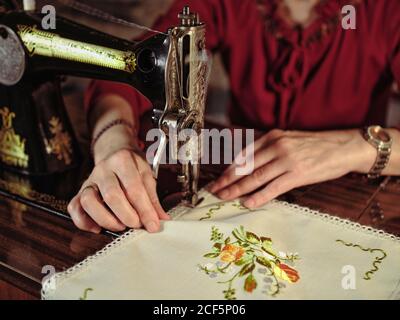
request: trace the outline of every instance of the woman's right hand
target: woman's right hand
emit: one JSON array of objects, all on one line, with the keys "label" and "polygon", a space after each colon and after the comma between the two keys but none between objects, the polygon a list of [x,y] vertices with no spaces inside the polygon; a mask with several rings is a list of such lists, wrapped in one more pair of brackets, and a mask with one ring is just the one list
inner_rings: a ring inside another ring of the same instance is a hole
[{"label": "woman's right hand", "polygon": [[79,229],[96,233],[100,232],[102,228],[113,231],[122,231],[128,228],[140,228],[144,226],[148,232],[157,232],[160,227],[160,220],[170,220],[169,216],[161,206],[156,191],[156,183],[149,165],[145,159],[139,154],[127,149],[120,149],[96,164],[90,176],[83,184],[79,192],[69,203],[68,210],[75,224]]},{"label": "woman's right hand", "polygon": [[112,126],[99,136],[100,132],[116,119],[123,119],[134,124],[134,119],[130,105],[121,97],[113,95],[108,95],[99,100],[91,113],[90,122],[94,124],[93,135],[100,138],[95,142],[93,152],[95,165],[90,175],[74,198],[69,202],[68,209],[73,221],[78,228],[90,232],[99,233],[102,228],[113,231],[122,231],[127,228],[139,228],[143,227],[150,232],[157,232],[160,227],[160,220],[168,220],[169,216],[161,206],[156,191],[156,182],[153,176],[152,171],[144,156],[142,156],[136,147],[134,133],[131,128],[124,125]]}]

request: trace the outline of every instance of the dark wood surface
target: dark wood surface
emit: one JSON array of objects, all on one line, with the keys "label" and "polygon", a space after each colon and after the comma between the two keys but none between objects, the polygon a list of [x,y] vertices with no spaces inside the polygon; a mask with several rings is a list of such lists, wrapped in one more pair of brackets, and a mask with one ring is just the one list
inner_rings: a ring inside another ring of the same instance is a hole
[{"label": "dark wood surface", "polygon": [[[69,220],[19,202],[0,195],[0,299],[31,299],[40,297],[41,281],[47,275],[45,266],[53,266],[57,272],[62,271],[70,267],[96,252],[113,240],[113,236],[106,234],[95,235],[79,231]],[[298,189],[280,197],[284,200],[352,220],[400,235],[400,178],[388,177],[377,183],[371,184],[365,177],[353,174],[337,180]],[[159,180],[159,192],[161,197],[174,191],[171,182],[176,176],[172,173],[165,172]],[[202,169],[203,184],[208,180],[214,180],[221,168],[217,166],[208,166]]]}]

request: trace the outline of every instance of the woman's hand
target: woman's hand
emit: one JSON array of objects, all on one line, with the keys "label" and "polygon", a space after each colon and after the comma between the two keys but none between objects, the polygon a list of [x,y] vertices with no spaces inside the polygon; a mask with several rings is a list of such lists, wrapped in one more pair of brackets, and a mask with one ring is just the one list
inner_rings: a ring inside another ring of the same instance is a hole
[{"label": "woman's hand", "polygon": [[224,200],[231,200],[258,190],[244,201],[244,205],[249,208],[255,208],[263,205],[269,201],[297,187],[308,185],[338,178],[350,172],[357,172],[366,173],[371,169],[376,157],[376,150],[364,140],[359,130],[320,132],[307,132],[272,130],[254,143],[254,170],[249,176],[239,176],[235,174],[236,164],[231,165],[209,190]]},{"label": "woman's hand", "polygon": [[[143,226],[150,232],[157,232],[160,227],[160,220],[168,220],[169,216],[161,206],[156,191],[156,183],[149,165],[144,157],[138,152],[132,151],[137,150],[133,130],[127,126],[119,125],[110,128],[102,134],[93,147],[95,166],[90,176],[83,184],[79,192],[69,203],[68,210],[76,226],[82,230],[99,233],[102,228],[114,231],[122,231],[127,228],[139,228]],[[134,124],[134,118],[129,104],[123,99],[117,96],[107,96],[100,100],[92,112],[92,121],[94,125],[93,136],[97,135],[112,121],[116,119],[123,119]]]},{"label": "woman's hand", "polygon": [[150,167],[146,161],[141,155],[126,149],[122,149],[97,163],[88,179],[83,184],[80,191],[69,203],[68,210],[76,226],[83,230],[98,233],[102,228],[113,231],[124,231],[126,227],[139,228],[143,226],[150,232],[157,232],[160,227],[160,220],[168,220],[169,216],[160,205],[156,191],[156,184]]}]

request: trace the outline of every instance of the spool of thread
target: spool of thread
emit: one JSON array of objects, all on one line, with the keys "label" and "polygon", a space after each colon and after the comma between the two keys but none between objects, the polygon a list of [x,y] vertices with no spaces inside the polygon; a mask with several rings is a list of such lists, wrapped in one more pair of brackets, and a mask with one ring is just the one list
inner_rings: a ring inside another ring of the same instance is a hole
[{"label": "spool of thread", "polygon": [[36,1],[34,0],[23,0],[23,9],[26,11],[34,11],[36,8]]}]

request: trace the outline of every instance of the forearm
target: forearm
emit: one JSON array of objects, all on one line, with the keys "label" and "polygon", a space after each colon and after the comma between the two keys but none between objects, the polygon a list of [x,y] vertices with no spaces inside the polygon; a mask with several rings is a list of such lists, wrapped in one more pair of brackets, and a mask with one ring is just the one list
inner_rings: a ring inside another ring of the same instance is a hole
[{"label": "forearm", "polygon": [[136,144],[136,138],[134,135],[136,123],[131,107],[127,101],[116,95],[107,95],[98,101],[90,114],[89,124],[92,129],[92,138],[97,136],[101,130],[102,130],[114,120],[123,119],[133,125],[132,128],[124,125],[118,125],[112,127],[102,134],[93,147],[93,154],[95,163],[97,163],[115,152],[124,148],[133,148]]}]

